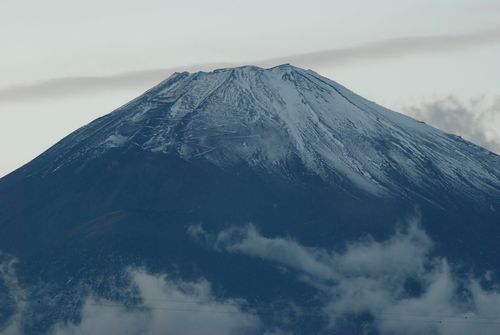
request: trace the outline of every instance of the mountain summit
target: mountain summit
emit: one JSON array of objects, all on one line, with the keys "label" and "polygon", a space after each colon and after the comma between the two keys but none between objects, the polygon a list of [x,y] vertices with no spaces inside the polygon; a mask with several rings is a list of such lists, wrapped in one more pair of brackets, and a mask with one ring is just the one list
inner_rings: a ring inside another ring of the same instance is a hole
[{"label": "mountain summit", "polygon": [[[477,272],[499,269],[500,203],[500,158],[485,149],[367,100],[315,72],[287,65],[267,69],[251,66],[193,73],[176,73],[134,100],[74,132],[28,164],[0,180],[0,263],[8,256],[17,260],[16,266],[0,264],[0,299],[17,300],[12,288],[21,287],[24,313],[18,317],[12,303],[0,308],[0,332],[12,320],[21,320],[24,334],[46,334],[62,323],[78,325],[83,315],[89,315],[85,301],[108,301],[107,306],[125,305],[124,312],[136,308],[149,311],[141,304],[148,300],[129,296],[151,281],[142,280],[134,287],[126,269],[140,268],[178,283],[164,300],[212,307],[221,305],[232,310],[233,320],[259,320],[257,333],[330,334],[333,328],[344,334],[365,333],[365,323],[376,325],[386,311],[381,305],[367,306],[374,299],[387,299],[386,309],[399,301],[411,307],[412,299],[428,298],[427,289],[448,263],[425,259],[432,254]],[[403,233],[398,227],[416,216],[421,224]],[[190,311],[186,308],[157,306],[150,311]],[[188,317],[201,317],[193,307]],[[336,317],[346,312],[348,316],[339,323]],[[409,309],[414,314],[428,308]],[[450,309],[441,308],[441,315],[450,313]],[[494,283],[495,273],[487,275]],[[15,269],[15,275],[4,269]]]}]

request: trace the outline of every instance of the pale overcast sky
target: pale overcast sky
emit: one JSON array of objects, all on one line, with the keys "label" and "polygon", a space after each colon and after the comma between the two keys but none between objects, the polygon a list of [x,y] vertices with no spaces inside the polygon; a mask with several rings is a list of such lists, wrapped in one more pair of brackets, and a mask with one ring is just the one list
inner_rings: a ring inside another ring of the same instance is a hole
[{"label": "pale overcast sky", "polygon": [[500,0],[356,0],[352,1],[322,0],[295,1],[291,0],[220,0],[216,1],[188,0],[179,1],[161,0],[92,0],[80,1],[54,0],[0,0],[0,39],[1,43],[0,80],[0,177],[32,159],[71,131],[125,103],[180,67],[191,70],[252,63],[265,66],[289,63],[314,70],[383,105],[417,117],[448,131],[457,133],[500,153]]}]

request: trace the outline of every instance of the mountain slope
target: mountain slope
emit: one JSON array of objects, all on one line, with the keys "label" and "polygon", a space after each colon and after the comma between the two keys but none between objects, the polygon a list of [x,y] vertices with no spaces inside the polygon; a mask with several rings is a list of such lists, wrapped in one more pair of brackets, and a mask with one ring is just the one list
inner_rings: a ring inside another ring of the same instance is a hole
[{"label": "mountain slope", "polygon": [[[396,226],[416,215],[420,216],[423,229],[436,244],[434,253],[480,272],[500,267],[497,237],[500,233],[500,158],[485,149],[366,100],[340,85],[313,72],[282,64],[269,70],[250,66],[204,73],[177,73],[133,101],[71,134],[32,162],[0,180],[0,250],[19,259],[17,270],[20,285],[26,288],[29,304],[39,317],[26,322],[26,333],[44,333],[61,320],[79,320],[81,303],[71,310],[57,307],[67,302],[64,294],[56,294],[59,303],[46,303],[41,310],[39,301],[55,299],[51,292],[70,292],[73,299],[81,302],[88,290],[99,296],[108,296],[126,282],[115,278],[130,266],[144,267],[155,273],[166,273],[180,280],[206,279],[213,284],[214,295],[270,305],[283,301],[305,309],[316,307],[321,303],[321,291],[276,264],[237,253],[227,253],[218,239],[226,242],[226,230],[253,224],[264,237],[292,236],[295,241],[310,248],[343,249],[348,242],[369,236],[378,241],[389,239]],[[289,317],[288,326],[297,333],[328,333],[330,329],[320,312],[299,318]],[[265,309],[256,308],[263,322],[271,328],[284,322],[269,316]]]}]

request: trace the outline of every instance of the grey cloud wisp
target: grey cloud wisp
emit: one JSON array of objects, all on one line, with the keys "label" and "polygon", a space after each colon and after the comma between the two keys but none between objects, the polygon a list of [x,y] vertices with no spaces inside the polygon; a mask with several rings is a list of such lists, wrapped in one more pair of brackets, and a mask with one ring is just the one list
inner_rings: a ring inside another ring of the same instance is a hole
[{"label": "grey cloud wisp", "polygon": [[[82,76],[55,78],[33,84],[14,86],[0,89],[0,104],[5,103],[28,103],[39,100],[48,100],[88,94],[108,93],[111,91],[117,91],[129,89],[148,88],[176,71],[186,71],[201,68],[201,66],[191,66],[189,67],[177,67],[166,69],[152,69],[148,70],[127,72],[104,76]],[[215,63],[204,65],[208,67],[220,67],[229,66],[229,63]]]},{"label": "grey cloud wisp", "polygon": [[[291,63],[306,67],[337,66],[355,62],[393,58],[409,55],[433,53],[443,53],[484,46],[500,42],[500,28],[477,32],[452,35],[418,36],[390,39],[368,43],[346,48],[319,51],[283,57],[272,58],[264,60],[249,62],[256,65],[268,67],[283,63]],[[223,67],[242,66],[244,62],[236,63],[220,62],[162,69],[153,69],[102,76],[89,76],[57,78],[27,85],[7,87],[0,89],[0,104],[13,103],[27,103],[42,99],[54,99],[86,94],[92,94],[129,89],[146,89],[176,71],[184,71],[207,70]]]},{"label": "grey cloud wisp", "polygon": [[364,60],[371,60],[400,57],[400,56],[429,53],[443,53],[482,46],[500,42],[500,28],[483,31],[470,33],[451,35],[417,36],[398,38],[379,41],[363,44],[348,48],[329,50],[314,52],[288,57],[278,58],[262,62],[269,65],[281,62],[290,62],[298,64],[322,66],[323,65],[337,65]]}]

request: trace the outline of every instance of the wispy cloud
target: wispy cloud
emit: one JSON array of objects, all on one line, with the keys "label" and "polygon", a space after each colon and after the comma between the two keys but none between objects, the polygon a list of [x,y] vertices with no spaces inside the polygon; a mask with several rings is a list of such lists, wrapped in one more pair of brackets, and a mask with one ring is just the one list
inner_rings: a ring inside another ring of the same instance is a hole
[{"label": "wispy cloud", "polygon": [[7,87],[0,89],[0,104],[33,102],[42,99],[55,99],[86,94],[106,93],[128,89],[145,89],[164,79],[175,71],[185,71],[210,70],[215,68],[236,66],[245,64],[252,64],[267,67],[283,63],[291,63],[305,67],[338,66],[356,62],[388,59],[411,55],[445,53],[495,44],[500,42],[500,28],[476,32],[451,35],[416,36],[390,39],[357,45],[352,47],[318,51],[289,56],[247,62],[231,63],[226,62],[216,63],[197,64],[189,66],[160,69],[152,69],[101,76],[89,76],[56,78],[26,85]]},{"label": "wispy cloud", "polygon": [[65,77],[50,79],[31,84],[8,87],[0,89],[0,103],[28,103],[39,100],[51,100],[73,96],[104,93],[109,94],[110,92],[131,89],[146,89],[164,79],[175,72],[201,70],[200,69],[232,66],[228,63],[212,63],[214,64],[195,65],[183,67],[174,67],[166,69],[152,69],[120,73],[110,75],[96,76],[85,76]]},{"label": "wispy cloud", "polygon": [[207,233],[201,226],[193,226],[189,232],[196,239],[222,252],[236,253],[265,260],[295,271],[298,279],[319,290],[325,298],[323,309],[333,331],[346,318],[358,317],[359,333],[371,333],[376,329],[381,335],[400,334],[422,335],[427,334],[443,335],[490,334],[500,333],[500,325],[493,311],[500,310],[500,291],[484,289],[479,282],[489,282],[488,275],[483,278],[476,278],[471,275],[459,275],[445,258],[433,256],[434,243],[416,221],[412,220],[407,227],[397,231],[387,240],[377,241],[370,237],[350,243],[340,252],[304,246],[289,237],[270,238],[261,235],[254,226],[236,227],[214,234]]},{"label": "wispy cloud", "polygon": [[21,316],[19,311],[23,309],[25,305],[25,290],[20,287],[15,269],[16,259],[0,252],[0,333],[4,335],[16,335],[21,334],[21,328],[20,326]]},{"label": "wispy cloud", "polygon": [[451,35],[417,36],[398,38],[379,41],[363,44],[348,48],[319,51],[287,57],[272,59],[267,61],[263,61],[262,64],[267,65],[283,62],[289,62],[311,66],[315,65],[318,66],[327,65],[331,66],[360,61],[365,60],[374,60],[399,57],[409,55],[423,54],[444,53],[483,46],[500,42],[500,28],[469,33]]}]

